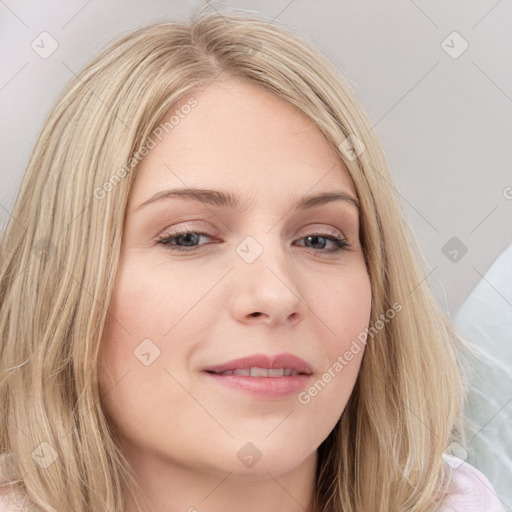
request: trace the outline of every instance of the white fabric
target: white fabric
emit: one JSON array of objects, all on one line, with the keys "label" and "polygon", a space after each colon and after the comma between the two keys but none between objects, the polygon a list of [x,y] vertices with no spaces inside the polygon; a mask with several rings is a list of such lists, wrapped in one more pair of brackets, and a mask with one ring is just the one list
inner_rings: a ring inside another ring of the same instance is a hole
[{"label": "white fabric", "polygon": [[512,244],[510,244],[491,266],[458,311],[454,323],[464,337],[474,344],[482,355],[473,372],[466,411],[467,425],[467,461],[484,473],[493,485],[498,495],[508,510],[512,510]]}]

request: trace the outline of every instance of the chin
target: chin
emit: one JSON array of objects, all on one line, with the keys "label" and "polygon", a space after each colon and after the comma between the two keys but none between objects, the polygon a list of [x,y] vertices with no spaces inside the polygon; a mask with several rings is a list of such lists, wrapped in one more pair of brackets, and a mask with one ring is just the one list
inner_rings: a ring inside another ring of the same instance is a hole
[{"label": "chin", "polygon": [[[270,449],[270,454],[266,454],[262,448],[261,458],[254,465],[247,467],[237,458],[235,463],[225,470],[231,472],[230,478],[241,481],[252,482],[267,480],[272,477],[278,477],[294,470],[302,464],[304,464],[309,457],[316,457],[316,450],[312,453],[303,453],[296,450],[290,449],[288,454],[281,451]],[[299,441],[296,446],[301,446]]]}]

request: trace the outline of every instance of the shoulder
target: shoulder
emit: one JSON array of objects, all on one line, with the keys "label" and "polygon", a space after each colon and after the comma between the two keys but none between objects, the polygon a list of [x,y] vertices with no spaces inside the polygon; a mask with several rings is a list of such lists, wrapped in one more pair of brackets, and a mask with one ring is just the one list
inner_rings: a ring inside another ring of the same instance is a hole
[{"label": "shoulder", "polygon": [[12,512],[16,511],[19,512],[24,510],[22,507],[23,500],[21,495],[13,489],[8,486],[6,487],[0,487],[0,512]]},{"label": "shoulder", "polygon": [[0,512],[23,512],[28,510],[25,499],[19,489],[15,486],[11,485],[6,465],[8,454],[0,454]]},{"label": "shoulder", "polygon": [[23,499],[19,494],[12,490],[0,488],[0,512],[22,512],[27,509],[23,509]]},{"label": "shoulder", "polygon": [[444,455],[443,458],[447,466],[447,473],[448,485],[446,494],[437,512],[504,512],[504,509],[495,493],[492,485],[483,474],[471,465],[456,457],[449,455]]}]

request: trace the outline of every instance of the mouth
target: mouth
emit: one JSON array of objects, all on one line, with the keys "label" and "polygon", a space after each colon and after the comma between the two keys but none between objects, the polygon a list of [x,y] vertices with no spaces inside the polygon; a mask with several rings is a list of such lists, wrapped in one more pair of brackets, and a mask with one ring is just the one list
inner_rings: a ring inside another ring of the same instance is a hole
[{"label": "mouth", "polygon": [[237,375],[255,377],[259,378],[260,377],[285,377],[301,375],[310,375],[311,373],[304,372],[300,372],[290,368],[285,368],[271,369],[256,367],[249,368],[239,368],[225,371],[221,372],[207,371],[207,373],[211,373],[217,375]]},{"label": "mouth", "polygon": [[204,371],[217,374],[236,375],[242,375],[254,377],[279,377],[303,374],[309,375],[313,373],[312,367],[305,361],[297,356],[287,353],[270,356],[263,354],[256,354],[232,360],[222,364],[214,365],[204,368]]},{"label": "mouth", "polygon": [[283,354],[272,357],[261,354],[257,354],[204,369],[203,372],[210,378],[210,382],[216,383],[236,391],[247,393],[259,398],[267,399],[281,399],[299,392],[304,389],[309,382],[313,374],[312,367],[305,361],[291,354]]}]

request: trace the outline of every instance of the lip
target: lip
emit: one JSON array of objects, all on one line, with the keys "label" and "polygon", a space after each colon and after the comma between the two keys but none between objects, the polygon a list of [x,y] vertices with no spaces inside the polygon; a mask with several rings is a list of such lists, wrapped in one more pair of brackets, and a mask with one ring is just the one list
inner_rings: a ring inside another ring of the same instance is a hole
[{"label": "lip", "polygon": [[[260,398],[269,399],[280,399],[299,392],[305,388],[312,378],[313,372],[311,366],[304,360],[292,354],[280,354],[272,357],[262,354],[258,354],[241,358],[218,365],[214,365],[204,369],[203,372],[211,381]],[[289,368],[296,371],[299,375],[276,377],[256,377],[240,375],[221,375],[217,373],[238,369],[246,369],[254,367],[270,369]]]},{"label": "lip", "polygon": [[[289,368],[297,372],[309,375],[313,373],[311,366],[304,360],[292,354],[286,353],[273,356],[268,356],[264,354],[257,354],[233,360],[222,364],[209,366],[203,370],[207,372],[218,373],[239,369],[248,369],[254,367],[269,369]],[[270,377],[277,379],[280,377]]]}]

